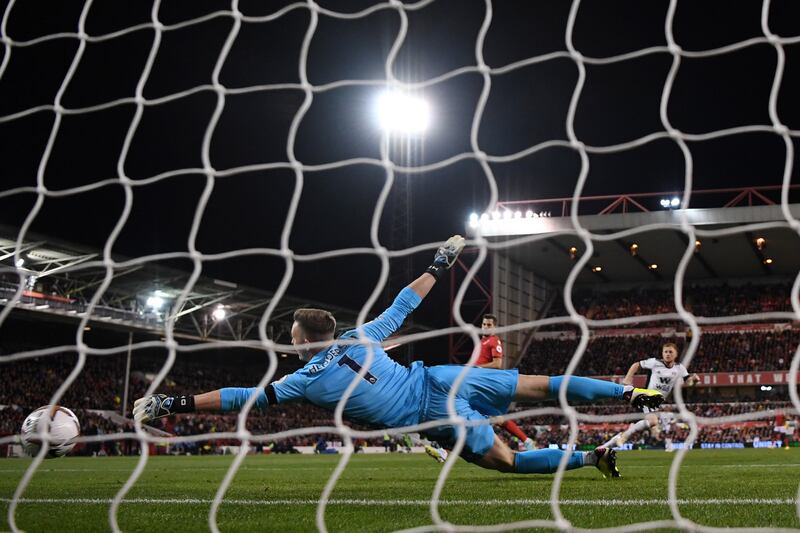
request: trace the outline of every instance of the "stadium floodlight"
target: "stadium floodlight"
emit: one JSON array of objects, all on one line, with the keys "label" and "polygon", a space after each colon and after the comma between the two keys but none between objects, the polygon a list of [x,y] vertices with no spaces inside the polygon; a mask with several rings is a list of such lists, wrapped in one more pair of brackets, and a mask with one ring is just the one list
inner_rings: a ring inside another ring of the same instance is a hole
[{"label": "stadium floodlight", "polygon": [[496,220],[500,219],[501,215],[499,211],[493,211],[492,215],[492,219]]},{"label": "stadium floodlight", "polygon": [[658,269],[658,265],[655,263],[651,263],[648,268],[652,270],[656,270]]},{"label": "stadium floodlight", "polygon": [[379,124],[383,130],[389,133],[420,134],[426,130],[430,121],[430,110],[427,102],[423,99],[398,90],[388,90],[381,93],[378,98],[376,107]]},{"label": "stadium floodlight", "polygon": [[225,310],[224,306],[220,304],[216,308],[212,313],[213,320],[220,321],[225,319],[227,315],[227,311]]},{"label": "stadium floodlight", "polygon": [[760,388],[761,391],[770,391],[772,390],[772,386],[766,385],[762,385]]},{"label": "stadium floodlight", "polygon": [[680,198],[676,197],[670,198],[664,198],[660,200],[660,204],[662,208],[667,209],[674,208],[678,208],[681,202]]},{"label": "stadium floodlight", "polygon": [[592,272],[596,273],[600,273],[602,270],[602,266],[598,265],[591,268]]},{"label": "stadium floodlight", "polygon": [[518,219],[522,217],[522,212],[520,211],[515,211],[514,215],[515,216],[513,217]]},{"label": "stadium floodlight", "polygon": [[21,268],[24,266],[25,260],[22,258],[20,258],[15,261],[16,268]]},{"label": "stadium floodlight", "polygon": [[766,244],[766,239],[763,237],[758,237],[755,239],[755,243],[758,250],[762,250],[765,248]]},{"label": "stadium floodlight", "polygon": [[470,227],[474,228],[478,226],[479,224],[479,218],[477,214],[477,213],[472,212],[474,213],[471,213],[469,219],[469,223]]},{"label": "stadium floodlight", "polygon": [[531,218],[534,216],[534,212],[531,210],[527,210],[525,214],[526,218]]},{"label": "stadium floodlight", "polygon": [[503,218],[507,220],[512,218],[512,213],[510,210],[506,210],[503,214]]},{"label": "stadium floodlight", "polygon": [[165,302],[165,300],[159,295],[154,294],[149,296],[146,301],[146,305],[154,310],[158,310],[162,308]]},{"label": "stadium floodlight", "polygon": [[635,242],[631,244],[629,248],[632,256],[636,256],[638,253],[639,245]]},{"label": "stadium floodlight", "polygon": [[767,265],[770,265],[774,263],[774,260],[771,258],[765,258],[763,262]]}]

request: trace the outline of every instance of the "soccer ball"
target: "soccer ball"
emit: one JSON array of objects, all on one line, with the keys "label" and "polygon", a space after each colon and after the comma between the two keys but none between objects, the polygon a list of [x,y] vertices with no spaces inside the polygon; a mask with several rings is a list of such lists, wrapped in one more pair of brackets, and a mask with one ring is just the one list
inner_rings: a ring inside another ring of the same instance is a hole
[{"label": "soccer ball", "polygon": [[41,433],[49,426],[49,446],[46,457],[51,458],[61,457],[69,452],[75,445],[75,439],[80,435],[80,422],[74,413],[66,407],[56,405],[54,406],[43,406],[30,413],[24,421],[21,428],[21,441],[24,452],[30,456],[36,456],[40,451],[42,444]]}]

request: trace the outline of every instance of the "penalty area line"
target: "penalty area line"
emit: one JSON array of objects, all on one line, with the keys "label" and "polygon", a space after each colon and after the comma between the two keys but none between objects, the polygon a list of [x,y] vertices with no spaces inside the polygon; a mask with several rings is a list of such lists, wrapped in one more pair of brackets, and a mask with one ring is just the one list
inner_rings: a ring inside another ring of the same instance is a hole
[{"label": "penalty area line", "polygon": [[[680,505],[797,505],[797,500],[792,498],[752,499],[720,498],[710,498],[708,499],[680,499],[676,502]],[[561,506],[629,507],[648,506],[665,506],[669,503],[667,499],[634,499],[630,500],[614,499],[598,499],[592,500],[569,499],[560,501]],[[404,500],[392,499],[388,500],[370,499],[331,499],[327,505],[342,505],[387,507],[402,506],[430,506],[430,500]],[[489,505],[533,505],[548,506],[552,503],[546,499],[491,499],[489,500],[443,500],[438,503],[442,506]],[[258,506],[293,505],[302,506],[319,504],[319,500],[304,499],[261,500],[251,499],[225,499],[221,502],[226,505]],[[211,505],[213,499],[179,498],[131,498],[121,501],[125,504],[168,505],[180,504]],[[109,498],[23,498],[17,501],[21,504],[109,504],[113,501]],[[11,503],[11,498],[0,498],[1,503]]]}]

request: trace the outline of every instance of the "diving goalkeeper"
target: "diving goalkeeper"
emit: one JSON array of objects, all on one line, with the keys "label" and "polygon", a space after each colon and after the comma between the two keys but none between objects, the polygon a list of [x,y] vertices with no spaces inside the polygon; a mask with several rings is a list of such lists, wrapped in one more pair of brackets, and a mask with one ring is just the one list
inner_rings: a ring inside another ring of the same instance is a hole
[{"label": "diving goalkeeper", "polygon": [[[464,367],[459,365],[425,366],[419,361],[405,367],[392,360],[379,344],[400,327],[407,316],[415,309],[445,271],[453,265],[465,244],[464,239],[456,234],[438,249],[433,262],[420,277],[403,289],[385,312],[359,329],[368,341],[350,344],[341,341],[359,341],[359,330],[350,330],[335,340],[336,321],[330,312],[317,309],[297,309],[291,331],[292,343],[305,366],[257,391],[253,388],[225,388],[196,395],[151,394],[135,401],[133,413],[136,420],[144,422],[178,413],[239,411],[252,393],[257,393],[256,407],[263,409],[279,403],[304,400],[333,411],[345,390],[365,363],[370,349],[375,357],[345,405],[344,414],[354,421],[375,426],[395,428],[448,418],[447,401],[451,387]],[[556,448],[514,452],[495,435],[487,418],[504,414],[512,401],[534,401],[557,397],[564,377],[521,375],[517,369],[502,370],[471,368],[457,391],[455,406],[457,414],[468,422],[479,422],[467,427],[463,458],[484,468],[514,473],[553,473],[564,453],[570,453],[567,469],[595,465],[605,477],[619,477],[614,450],[602,447],[590,452],[565,452]],[[660,392],[581,377],[571,377],[567,387],[568,399],[585,401],[613,398],[628,401],[636,408],[659,406],[664,399]],[[454,446],[459,426],[443,425],[424,432],[426,437],[447,447]],[[325,342],[325,346],[312,351],[306,346],[313,342]]]}]

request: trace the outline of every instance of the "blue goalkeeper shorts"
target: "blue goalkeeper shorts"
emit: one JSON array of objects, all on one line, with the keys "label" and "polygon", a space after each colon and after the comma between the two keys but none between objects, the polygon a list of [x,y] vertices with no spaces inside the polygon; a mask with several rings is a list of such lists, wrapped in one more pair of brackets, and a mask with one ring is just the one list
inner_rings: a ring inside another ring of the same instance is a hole
[{"label": "blue goalkeeper shorts", "polygon": [[[471,368],[462,382],[456,394],[455,403],[456,413],[468,421],[487,421],[482,425],[466,426],[466,441],[461,456],[472,463],[484,456],[494,444],[494,430],[488,422],[489,417],[505,414],[515,397],[518,379],[518,369],[505,370],[478,368]],[[444,365],[427,368],[425,397],[423,401],[421,422],[449,418],[447,407],[448,395],[455,380],[465,367],[460,365]],[[458,428],[450,425],[425,430],[425,437],[451,449],[456,440]]]}]

